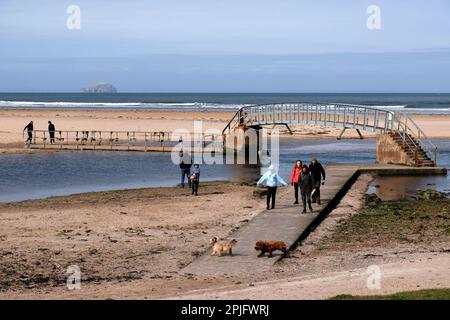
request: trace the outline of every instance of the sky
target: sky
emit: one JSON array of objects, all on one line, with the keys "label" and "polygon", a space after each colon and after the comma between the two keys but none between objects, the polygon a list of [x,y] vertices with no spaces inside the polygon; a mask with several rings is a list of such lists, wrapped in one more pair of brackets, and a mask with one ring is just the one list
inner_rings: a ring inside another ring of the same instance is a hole
[{"label": "sky", "polygon": [[[125,1],[99,0],[0,0],[0,92],[79,92],[82,87],[101,81],[111,82],[121,92],[450,92],[450,0],[357,0],[323,1],[283,0],[131,0]],[[366,11],[373,4],[380,9],[380,29],[372,30],[366,26],[371,14]],[[74,4],[80,9],[79,28],[71,29],[66,25],[74,16],[67,8]]]}]

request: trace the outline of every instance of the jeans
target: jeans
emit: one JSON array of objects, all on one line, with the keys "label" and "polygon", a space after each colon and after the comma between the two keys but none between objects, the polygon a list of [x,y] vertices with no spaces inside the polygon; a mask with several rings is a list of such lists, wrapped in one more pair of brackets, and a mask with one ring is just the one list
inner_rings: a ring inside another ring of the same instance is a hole
[{"label": "jeans", "polygon": [[191,169],[181,169],[181,185],[184,189],[185,181],[185,177],[187,177],[188,186],[191,187],[190,170]]},{"label": "jeans", "polygon": [[271,208],[274,209],[276,200],[276,193],[277,187],[267,187],[267,209],[269,209],[270,205],[270,200],[271,202]]},{"label": "jeans", "polygon": [[302,189],[301,193],[303,206],[304,211],[306,211],[306,205],[307,203],[309,208],[312,212],[311,199],[311,190],[307,190],[303,191]]},{"label": "jeans", "polygon": [[192,194],[198,195],[196,194],[198,194],[199,180],[197,179],[195,180],[193,180],[192,183]]},{"label": "jeans", "polygon": [[298,195],[299,187],[298,183],[294,183],[295,200],[296,203],[298,203]]},{"label": "jeans", "polygon": [[30,143],[31,145],[32,141],[32,136],[33,138],[32,134],[32,131],[27,131],[28,136],[28,140],[27,138],[26,143]]},{"label": "jeans", "polygon": [[50,144],[54,144],[55,140],[55,133],[54,131],[50,131],[49,133],[50,139]]}]

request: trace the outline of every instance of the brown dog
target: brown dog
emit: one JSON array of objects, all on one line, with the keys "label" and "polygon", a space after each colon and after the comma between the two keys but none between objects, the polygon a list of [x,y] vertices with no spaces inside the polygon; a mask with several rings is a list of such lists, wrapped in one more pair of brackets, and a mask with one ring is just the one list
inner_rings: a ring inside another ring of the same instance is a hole
[{"label": "brown dog", "polygon": [[284,253],[286,253],[287,249],[286,244],[282,241],[273,240],[270,240],[266,241],[257,241],[255,245],[255,250],[260,251],[262,252],[257,256],[260,257],[264,256],[267,251],[269,253],[268,257],[273,257],[273,251],[279,250],[283,252]]},{"label": "brown dog", "polygon": [[233,239],[227,243],[220,241],[219,242],[217,237],[212,237],[214,238],[210,239],[210,244],[213,245],[213,250],[211,254],[212,256],[214,255],[221,256],[222,252],[227,252],[231,257],[233,248],[236,245],[237,241],[236,239]]}]

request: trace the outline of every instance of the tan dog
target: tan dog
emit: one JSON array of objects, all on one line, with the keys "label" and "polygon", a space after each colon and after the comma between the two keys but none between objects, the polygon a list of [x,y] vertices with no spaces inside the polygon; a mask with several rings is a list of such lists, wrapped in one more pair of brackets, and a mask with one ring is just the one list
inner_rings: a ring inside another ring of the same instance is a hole
[{"label": "tan dog", "polygon": [[210,244],[213,245],[213,250],[211,254],[212,256],[216,255],[221,256],[222,252],[227,252],[231,257],[233,247],[236,245],[237,241],[236,239],[233,239],[227,243],[226,243],[222,241],[218,241],[218,237],[212,237],[214,238],[210,239]]},{"label": "tan dog", "polygon": [[286,253],[287,249],[286,244],[282,241],[273,240],[270,240],[266,241],[257,241],[255,245],[255,250],[261,251],[261,253],[257,256],[260,257],[264,256],[267,251],[269,253],[268,257],[273,257],[273,251],[279,250],[283,252],[284,253]]}]

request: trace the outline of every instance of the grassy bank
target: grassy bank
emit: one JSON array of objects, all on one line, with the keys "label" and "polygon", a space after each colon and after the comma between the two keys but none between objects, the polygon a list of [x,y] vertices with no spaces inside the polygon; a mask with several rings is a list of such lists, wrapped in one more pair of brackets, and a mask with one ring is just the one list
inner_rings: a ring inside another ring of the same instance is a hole
[{"label": "grassy bank", "polygon": [[322,241],[319,249],[330,249],[338,247],[358,247],[362,246],[369,247],[386,246],[390,244],[428,244],[432,242],[447,243],[450,241],[450,199],[446,199],[432,200],[403,201],[381,202],[375,206],[362,208],[358,214],[357,214],[339,224],[334,233]]},{"label": "grassy bank", "polygon": [[330,298],[332,300],[450,300],[450,288],[446,288],[442,289],[428,289],[415,291],[411,291],[401,292],[389,295],[378,295],[362,296],[344,295],[340,295]]}]

